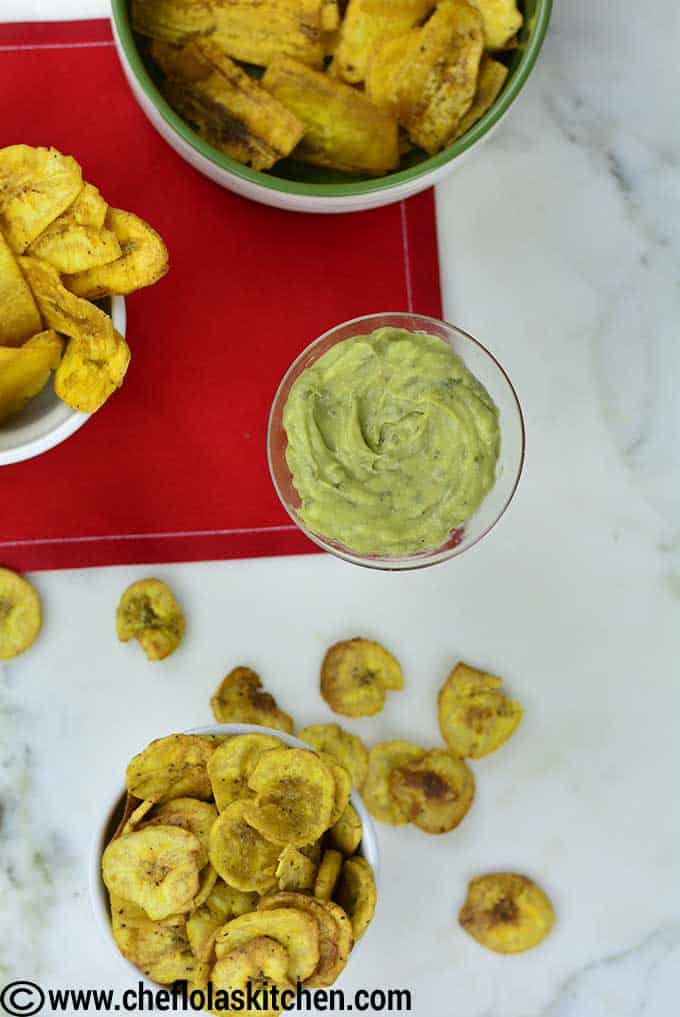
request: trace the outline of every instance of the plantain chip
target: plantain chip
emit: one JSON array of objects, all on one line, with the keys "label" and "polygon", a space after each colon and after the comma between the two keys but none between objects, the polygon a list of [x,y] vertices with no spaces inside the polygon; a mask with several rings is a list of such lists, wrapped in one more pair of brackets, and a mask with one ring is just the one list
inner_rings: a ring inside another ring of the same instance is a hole
[{"label": "plantain chip", "polygon": [[513,38],[522,26],[523,20],[522,13],[518,10],[516,0],[468,0],[479,12],[482,18],[484,35],[486,48],[493,50],[504,49]]},{"label": "plantain chip", "polygon": [[349,917],[352,927],[355,943],[361,938],[373,918],[377,901],[377,894],[373,872],[369,863],[361,855],[344,860],[335,896],[336,901]]},{"label": "plantain chip", "polygon": [[75,223],[61,216],[33,241],[29,247],[27,253],[40,258],[52,265],[62,274],[78,272],[110,263],[121,256],[121,249],[117,237],[111,230]]},{"label": "plantain chip", "polygon": [[160,804],[179,798],[190,797],[208,801],[213,795],[207,771],[207,764],[216,744],[211,738],[198,735],[174,734],[154,741],[130,761],[126,774],[126,783],[129,793],[140,799],[144,799]]},{"label": "plantain chip", "polygon": [[215,943],[215,950],[219,961],[232,951],[243,947],[256,938],[264,936],[274,940],[287,951],[287,976],[294,983],[308,979],[316,969],[319,961],[319,929],[316,919],[310,914],[297,908],[287,907],[249,913],[228,922],[218,934]]},{"label": "plantain chip", "polygon": [[88,182],[84,182],[82,188],[74,201],[61,215],[55,222],[62,223],[67,220],[76,224],[90,226],[101,230],[104,226],[108,205],[100,193],[97,187]]},{"label": "plantain chip", "polygon": [[[224,955],[214,966],[211,977],[214,990],[228,994],[226,998],[237,999],[239,994],[257,999],[257,1012],[265,1017],[278,1017],[281,1008],[274,1009],[268,1006],[270,999],[268,994],[275,987],[279,994],[285,991],[294,992],[294,987],[288,979],[288,954],[283,946],[267,935],[255,937]],[[256,1012],[253,1008],[247,1007],[245,1012]]]},{"label": "plantain chip", "polygon": [[[420,33],[417,29],[400,35],[386,37],[377,43],[373,51],[367,67],[365,84],[367,97],[378,108],[390,115],[399,117],[400,109],[399,87],[404,70],[411,58],[411,53],[417,47]],[[412,144],[405,130],[400,130],[399,139],[400,155],[404,154]]]},{"label": "plantain chip", "polygon": [[313,889],[317,872],[317,866],[314,861],[306,856],[297,848],[287,845],[280,854],[275,872],[278,887],[282,891],[301,891]]},{"label": "plantain chip", "polygon": [[112,932],[121,954],[132,963],[137,965],[145,976],[161,984],[166,984],[194,977],[198,974],[196,960],[191,951],[183,918],[175,914],[161,921],[152,921],[143,909],[131,902],[111,894],[110,900]]},{"label": "plantain chip", "polygon": [[365,805],[373,817],[385,823],[393,825],[402,825],[408,822],[408,817],[403,809],[393,798],[390,788],[390,777],[393,770],[408,763],[420,760],[425,754],[424,750],[408,742],[396,740],[377,744],[370,750],[368,775],[362,794]]},{"label": "plantain chip", "polygon": [[0,332],[0,347],[20,346],[28,339],[42,329],[42,320],[33,296],[12,251],[0,230]]},{"label": "plantain chip", "polygon": [[333,803],[329,825],[333,826],[341,817],[350,800],[352,785],[351,777],[347,769],[338,763],[335,757],[325,752],[317,752],[318,756],[333,776],[335,787]]},{"label": "plantain chip", "polygon": [[454,140],[466,133],[492,106],[503,88],[509,72],[507,66],[485,55],[481,59],[475,96],[472,105],[459,121],[453,139]]},{"label": "plantain chip", "polygon": [[314,885],[313,892],[315,898],[327,901],[332,898],[343,864],[344,859],[342,853],[333,849],[327,849],[323,854]]},{"label": "plantain chip", "polygon": [[173,43],[181,43],[201,34],[207,34],[214,29],[213,0],[131,0],[131,20],[134,31],[148,37]]},{"label": "plantain chip", "polygon": [[362,838],[362,825],[361,820],[353,805],[349,802],[343,813],[334,825],[329,829],[328,836],[331,845],[348,857],[353,855],[360,845]]},{"label": "plantain chip", "polygon": [[253,798],[253,793],[248,786],[248,779],[257,761],[264,752],[281,747],[283,742],[273,736],[257,734],[244,734],[230,738],[217,748],[209,760],[208,772],[217,808],[220,812],[233,802],[245,798]]},{"label": "plantain chip", "polygon": [[353,784],[359,791],[365,782],[368,767],[368,752],[360,738],[345,731],[337,723],[329,723],[306,726],[298,732],[298,737],[319,752],[325,752],[332,756],[349,772]]},{"label": "plantain chip", "polygon": [[549,898],[536,884],[525,876],[508,873],[498,873],[481,876],[469,882],[466,901],[459,914],[459,921],[464,930],[482,945],[493,951],[506,954],[522,952],[538,945],[550,932],[554,923],[554,911]]},{"label": "plantain chip", "polygon": [[8,569],[0,568],[0,661],[15,657],[30,647],[38,636],[42,623],[41,600],[36,588],[21,576]]},{"label": "plantain chip", "polygon": [[110,893],[139,905],[153,921],[159,921],[186,908],[198,892],[201,845],[197,838],[186,830],[173,826],[155,826],[127,834],[112,841],[105,850],[102,859],[102,877]]},{"label": "plantain chip", "polygon": [[18,254],[22,254],[33,240],[75,200],[82,186],[81,168],[73,158],[63,155],[57,150],[19,144],[0,149],[0,226],[10,247]]},{"label": "plantain chip", "polygon": [[141,801],[128,793],[126,797],[125,809],[118,828],[112,839],[125,834],[130,833],[138,829],[145,817],[154,807],[155,803],[152,801]]},{"label": "plantain chip", "polygon": [[66,288],[77,296],[94,299],[116,294],[126,295],[154,283],[168,271],[168,252],[160,235],[146,222],[132,213],[117,209],[108,208],[105,221],[106,228],[115,236],[122,254],[110,263],[65,275],[64,281]]},{"label": "plantain chip", "polygon": [[201,844],[201,851],[199,867],[203,868],[208,862],[208,846],[210,830],[217,817],[217,809],[210,803],[192,797],[180,797],[156,806],[143,824],[144,828],[155,825],[176,826],[186,830],[195,835]]},{"label": "plantain chip", "polygon": [[230,0],[225,4],[218,4],[214,10],[216,27],[213,37],[233,59],[267,67],[280,54],[317,68],[323,67],[324,50],[322,34],[332,19],[331,0],[258,0],[257,5],[250,0]]},{"label": "plantain chip", "polygon": [[263,691],[260,677],[248,667],[237,667],[227,674],[211,699],[211,706],[217,723],[249,723],[273,728],[292,733],[293,721],[289,715],[279,709],[273,696]]},{"label": "plantain chip", "polygon": [[316,841],[329,826],[335,798],[335,780],[329,770],[311,750],[292,748],[271,750],[260,757],[249,779],[249,785],[256,794],[255,801],[245,803],[247,819],[262,835],[275,844],[298,847]]},{"label": "plantain chip", "polygon": [[503,680],[462,663],[458,663],[449,675],[439,693],[438,702],[439,725],[443,738],[451,750],[464,757],[481,758],[496,750],[514,733],[522,718],[522,708],[520,702],[509,699],[500,689]]},{"label": "plantain chip", "polygon": [[46,386],[53,370],[58,366],[63,348],[62,339],[52,330],[47,330],[36,335],[19,347],[0,347],[0,423],[21,410],[29,400],[38,394]]},{"label": "plantain chip", "polygon": [[338,0],[322,0],[320,13],[321,27],[322,32],[327,33],[333,33],[339,28],[341,21],[341,17]]},{"label": "plantain chip", "polygon": [[300,846],[298,849],[304,856],[308,858],[318,867],[321,860],[323,848],[321,837],[312,843]]},{"label": "plantain chip", "polygon": [[221,813],[211,829],[209,843],[210,861],[222,879],[230,886],[246,892],[266,893],[276,885],[275,871],[281,848],[266,839],[251,823],[246,802],[235,801]]},{"label": "plantain chip", "polygon": [[122,384],[129,365],[131,355],[130,350],[122,335],[114,331],[113,338],[105,354],[99,356],[86,341],[74,338],[69,341],[64,355],[55,373],[55,392],[63,402],[79,412],[86,413],[96,413]]},{"label": "plantain chip", "polygon": [[185,629],[185,619],[181,608],[169,587],[164,583],[156,579],[144,579],[131,584],[122,595],[116,612],[116,625],[118,640],[126,642],[133,638],[139,642],[149,660],[161,660],[173,653],[181,643]]},{"label": "plantain chip", "polygon": [[353,944],[352,928],[348,917],[340,906],[328,900],[318,900],[303,893],[287,892],[279,892],[262,897],[258,904],[258,909],[263,911],[281,908],[293,908],[308,913],[316,920],[319,930],[319,960],[317,968],[304,984],[309,987],[323,987],[333,984],[344,968]]},{"label": "plantain chip", "polygon": [[254,893],[247,893],[234,889],[218,879],[204,903],[193,912],[187,920],[187,934],[194,956],[201,961],[209,961],[213,955],[216,932],[230,919],[254,910],[257,906],[258,896]]},{"label": "plantain chip", "polygon": [[304,126],[304,136],[293,152],[293,158],[314,165],[328,167],[351,174],[380,176],[396,168],[399,162],[398,128],[395,120],[373,106],[362,92],[336,79],[289,58],[280,56],[270,64],[262,80],[263,87],[289,110],[297,116]]},{"label": "plantain chip", "polygon": [[369,716],[378,713],[383,708],[386,689],[401,689],[403,685],[403,675],[397,660],[380,644],[361,638],[356,638],[334,644],[327,652],[321,668],[320,693],[335,712],[348,716]]},{"label": "plantain chip", "polygon": [[392,799],[407,819],[426,832],[436,834],[444,833],[458,826],[471,806],[475,791],[474,777],[466,763],[456,755],[445,750],[435,749],[426,753],[423,758],[404,763],[392,770],[389,779],[389,788]]},{"label": "plantain chip", "polygon": [[350,0],[340,31],[340,37],[334,60],[334,71],[346,82],[354,84],[364,81],[371,55],[376,45],[406,32],[421,22],[434,9],[436,0]]}]

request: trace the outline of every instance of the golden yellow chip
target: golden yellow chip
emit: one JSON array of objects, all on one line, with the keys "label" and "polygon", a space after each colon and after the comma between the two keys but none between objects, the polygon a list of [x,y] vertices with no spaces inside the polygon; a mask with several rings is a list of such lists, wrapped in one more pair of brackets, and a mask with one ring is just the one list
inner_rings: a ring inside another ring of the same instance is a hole
[{"label": "golden yellow chip", "polygon": [[341,17],[338,0],[322,0],[320,15],[321,19],[321,28],[324,33],[331,33],[336,31],[340,25]]},{"label": "golden yellow chip", "polygon": [[76,224],[89,226],[100,229],[104,226],[108,205],[96,187],[89,182],[85,182],[81,190],[75,200],[55,222],[63,223],[66,219]]},{"label": "golden yellow chip", "polygon": [[41,601],[38,592],[27,580],[8,569],[0,568],[0,660],[13,658],[30,647],[38,636],[42,624]]},{"label": "golden yellow chip", "polygon": [[109,208],[106,215],[105,224],[108,230],[114,234],[120,248],[120,256],[110,262],[65,276],[64,282],[67,289],[79,297],[95,299],[116,294],[126,295],[154,283],[168,271],[168,252],[160,235],[146,222],[132,213],[117,209]]},{"label": "golden yellow chip", "polygon": [[503,88],[509,72],[505,65],[484,55],[481,60],[476,92],[472,105],[459,121],[454,135],[454,139],[463,135],[491,108]]},{"label": "golden yellow chip", "polygon": [[126,797],[126,803],[124,813],[118,828],[113,838],[135,831],[141,824],[150,811],[154,808],[155,803],[152,801],[140,801],[136,798],[128,793]]},{"label": "golden yellow chip", "polygon": [[330,844],[347,856],[353,855],[360,845],[362,838],[362,825],[361,820],[353,805],[349,803],[337,822],[330,829],[328,833]]},{"label": "golden yellow chip", "polygon": [[208,861],[208,846],[210,830],[217,817],[217,809],[210,803],[192,797],[179,797],[155,807],[149,816],[144,821],[144,828],[154,825],[177,826],[194,834],[201,844],[201,852],[200,865],[201,869]]},{"label": "golden yellow chip", "polygon": [[321,860],[323,849],[321,837],[314,842],[297,848],[304,856],[308,858],[318,867]]},{"label": "golden yellow chip", "polygon": [[522,26],[523,18],[517,7],[516,0],[467,0],[481,13],[486,47],[491,50],[503,49]]},{"label": "golden yellow chip", "polygon": [[225,677],[211,699],[211,705],[214,716],[218,723],[247,723],[270,727],[292,733],[293,729],[293,720],[288,714],[279,709],[273,696],[263,690],[260,678],[254,671],[246,667],[236,667]]},{"label": "golden yellow chip", "polygon": [[479,877],[470,881],[466,901],[459,915],[459,922],[466,932],[488,949],[505,954],[522,952],[538,945],[550,932],[554,923],[554,912],[549,898],[536,884],[525,876],[508,873],[497,873]]},{"label": "golden yellow chip", "polygon": [[214,11],[216,26],[214,37],[234,59],[266,67],[280,54],[293,58],[311,66],[321,68],[323,64],[324,51],[322,37],[324,22],[329,23],[329,11],[323,17],[321,9],[329,7],[329,0],[258,0],[257,5],[250,0],[231,0],[226,4],[215,5]]},{"label": "golden yellow chip", "polygon": [[181,608],[169,587],[164,583],[156,579],[144,579],[131,584],[122,595],[116,613],[116,626],[118,639],[125,642],[133,638],[139,642],[149,660],[161,660],[170,655],[181,643],[185,629],[185,619]]},{"label": "golden yellow chip", "polygon": [[102,874],[105,885],[111,894],[139,905],[153,921],[159,921],[186,908],[198,892],[201,846],[197,838],[186,830],[173,826],[155,826],[118,837],[109,844],[102,857]]},{"label": "golden yellow chip", "polygon": [[208,0],[131,0],[131,20],[134,31],[152,38],[174,43],[181,43],[190,39],[197,35],[206,34],[214,29],[213,3]]},{"label": "golden yellow chip", "polygon": [[325,752],[332,756],[349,772],[353,784],[359,791],[365,782],[368,766],[368,752],[360,738],[345,731],[336,723],[309,725],[298,732],[298,737],[310,745],[319,752]]},{"label": "golden yellow chip", "polygon": [[319,928],[315,919],[307,912],[294,908],[277,908],[272,910],[258,911],[243,915],[227,923],[217,936],[215,947],[217,958],[221,959],[234,950],[242,948],[254,939],[263,936],[276,940],[287,952],[287,976],[294,983],[308,979],[316,969],[319,961]]},{"label": "golden yellow chip", "polygon": [[216,746],[214,740],[198,735],[174,734],[154,741],[131,760],[126,773],[127,790],[136,797],[160,804],[178,798],[191,797],[208,801],[213,795],[207,771],[207,763]]},{"label": "golden yellow chip", "polygon": [[500,689],[503,681],[499,678],[459,662],[449,675],[439,693],[438,702],[438,718],[442,736],[450,748],[461,756],[473,758],[481,758],[496,750],[514,733],[522,718],[522,708],[520,703],[507,697]]},{"label": "golden yellow chip", "polygon": [[[257,1012],[265,1017],[278,1017],[280,1009],[266,1008],[267,993],[275,986],[279,993],[287,990],[294,994],[294,986],[288,979],[288,955],[285,948],[267,935],[255,937],[224,955],[215,965],[212,971],[211,980],[215,991],[227,993],[229,998],[238,999],[237,994],[257,993]],[[250,1013],[255,1012],[252,1008],[247,1008],[246,1012]]]},{"label": "golden yellow chip", "polygon": [[317,922],[319,929],[319,960],[317,968],[304,984],[309,987],[321,987],[333,984],[344,968],[353,944],[353,935],[350,921],[341,907],[331,901],[319,900],[306,894],[290,892],[279,892],[262,897],[258,905],[258,910],[268,910],[280,908],[292,908],[308,912]]},{"label": "golden yellow chip", "polygon": [[312,890],[316,879],[317,867],[314,861],[303,854],[297,849],[288,844],[280,854],[275,873],[278,887],[282,891],[297,891]]},{"label": "golden yellow chip", "polygon": [[372,920],[377,902],[377,894],[373,872],[369,863],[361,855],[344,860],[335,896],[336,901],[350,918],[355,942],[359,940]]},{"label": "golden yellow chip", "polygon": [[305,749],[285,748],[270,751],[260,757],[249,779],[249,785],[256,794],[255,800],[245,804],[247,820],[273,844],[299,846],[316,841],[330,824],[335,795],[335,781],[331,773],[314,752]]},{"label": "golden yellow chip", "polygon": [[61,216],[29,245],[27,253],[41,258],[52,265],[62,274],[79,272],[111,263],[121,256],[121,250],[117,237],[111,230],[75,223],[71,221],[60,222]]},{"label": "golden yellow chip", "polygon": [[34,336],[19,347],[0,347],[0,423],[12,416],[23,408],[29,400],[38,394],[48,382],[52,371],[58,366],[63,348],[62,339],[52,330],[47,330]]},{"label": "golden yellow chip", "polygon": [[281,848],[270,842],[250,823],[246,802],[235,801],[222,812],[210,831],[209,849],[210,861],[222,879],[229,885],[241,891],[265,893],[276,886],[275,872]]},{"label": "golden yellow chip", "polygon": [[384,705],[385,689],[401,689],[403,685],[403,676],[399,663],[386,649],[379,644],[362,638],[356,638],[335,644],[326,653],[321,670],[321,694],[334,711],[349,716],[369,716],[378,713]]},{"label": "golden yellow chip", "polygon": [[425,755],[424,750],[408,742],[396,740],[377,744],[369,752],[369,766],[367,778],[362,793],[363,801],[371,815],[382,822],[394,825],[402,825],[408,822],[408,818],[404,811],[394,800],[390,790],[389,779],[394,769],[407,763],[417,761]]},{"label": "golden yellow chip", "polygon": [[218,879],[204,903],[195,910],[187,920],[187,933],[193,954],[198,960],[207,961],[213,956],[215,936],[218,930],[232,918],[257,909],[258,894],[248,893],[234,889]]},{"label": "golden yellow chip", "polygon": [[[0,230],[0,307],[2,311],[0,315],[0,347],[20,346],[28,339],[40,331],[42,327],[41,317],[30,289],[19,267],[16,258]],[[3,373],[0,369],[0,380]]]},{"label": "golden yellow chip", "polygon": [[[417,47],[420,34],[417,29],[394,37],[388,36],[375,45],[367,67],[365,87],[368,98],[378,108],[390,115],[398,117],[400,113],[400,93],[399,88],[404,71],[411,57],[411,52]],[[412,144],[404,131],[400,131],[399,140],[400,154],[404,154],[405,143]]]},{"label": "golden yellow chip", "polygon": [[69,341],[66,351],[57,369],[55,376],[55,392],[66,404],[79,412],[93,413],[100,409],[112,394],[121,386],[128,368],[131,355],[130,350],[122,335],[116,331],[106,353],[102,357],[85,341],[74,338]]},{"label": "golden yellow chip", "polygon": [[230,738],[217,748],[211,757],[208,766],[208,773],[217,807],[220,812],[233,802],[245,798],[251,798],[255,795],[248,786],[248,780],[257,761],[264,752],[281,747],[283,742],[273,736],[257,734],[245,734]]},{"label": "golden yellow chip", "polygon": [[140,968],[145,976],[161,984],[169,984],[175,981],[195,977],[198,973],[196,960],[192,954],[182,916],[174,915],[162,921],[152,921],[139,906],[112,894],[110,901],[112,933],[122,955]]},{"label": "golden yellow chip", "polygon": [[475,787],[473,774],[465,762],[456,755],[445,750],[434,749],[426,753],[425,757],[401,765],[391,771],[389,785],[391,797],[406,818],[425,832],[436,834],[444,833],[456,827],[467,813],[474,798]]},{"label": "golden yellow chip", "polygon": [[192,913],[196,910],[203,906],[211,894],[218,878],[217,873],[211,864],[207,863],[201,870],[199,876],[199,887],[197,893],[190,903],[187,910]]},{"label": "golden yellow chip", "polygon": [[327,901],[332,898],[343,864],[344,859],[342,853],[333,849],[328,849],[323,854],[314,885],[313,894],[318,899]]},{"label": "golden yellow chip", "polygon": [[63,155],[54,148],[49,149],[18,144],[0,149],[0,226],[10,247],[20,255],[36,237],[74,201],[82,187],[81,168],[73,158]]},{"label": "golden yellow chip", "polygon": [[347,82],[355,84],[364,80],[371,55],[376,45],[383,41],[401,35],[420,23],[434,9],[436,0],[350,0],[341,28],[339,43],[335,54],[334,67],[336,73]]},{"label": "golden yellow chip", "polygon": [[329,825],[333,826],[341,817],[349,803],[352,787],[351,777],[347,769],[338,762],[336,758],[328,753],[322,751],[317,753],[320,759],[331,773],[335,782],[335,788],[333,804]]}]

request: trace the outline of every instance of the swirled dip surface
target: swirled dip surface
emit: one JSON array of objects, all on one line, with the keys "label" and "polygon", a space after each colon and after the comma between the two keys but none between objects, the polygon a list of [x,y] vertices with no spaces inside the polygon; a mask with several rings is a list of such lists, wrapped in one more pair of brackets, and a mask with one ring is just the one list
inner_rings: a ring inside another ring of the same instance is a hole
[{"label": "swirled dip surface", "polygon": [[398,555],[435,548],[474,512],[494,483],[500,437],[497,409],[487,392],[447,345],[436,336],[383,327],[368,335],[357,335],[334,346],[301,374],[292,387],[284,409],[283,420],[288,439],[287,462],[302,503],[299,516],[312,531],[343,544],[356,553]]}]

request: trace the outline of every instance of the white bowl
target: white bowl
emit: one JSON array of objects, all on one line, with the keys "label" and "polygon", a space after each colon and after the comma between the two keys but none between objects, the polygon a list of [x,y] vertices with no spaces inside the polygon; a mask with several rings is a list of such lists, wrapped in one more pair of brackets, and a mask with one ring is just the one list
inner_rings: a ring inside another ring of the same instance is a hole
[{"label": "white bowl", "polygon": [[[53,381],[50,381],[43,391],[26,405],[22,411],[0,426],[0,466],[20,462],[37,456],[63,442],[85,424],[91,415],[73,410],[58,398],[54,392]],[[114,296],[111,300],[111,315],[114,326],[121,335],[125,335],[126,323],[126,313],[124,297]]]},{"label": "white bowl", "polygon": [[[98,830],[94,836],[90,852],[89,873],[89,886],[91,903],[95,919],[100,931],[118,959],[134,979],[133,985],[139,980],[153,990],[160,989],[159,985],[146,978],[138,968],[122,956],[112,935],[108,893],[101,877],[101,857],[115,830],[123,810],[126,793],[117,780],[107,801],[107,807]],[[379,888],[379,854],[375,831],[372,820],[358,793],[352,790],[351,801],[361,820],[362,828],[362,839],[359,851],[372,867],[377,888]],[[305,742],[284,732],[270,728],[246,724],[221,724],[192,729],[184,733],[194,734],[236,735],[251,733],[259,733],[273,735],[289,746],[301,748],[310,748]]]}]

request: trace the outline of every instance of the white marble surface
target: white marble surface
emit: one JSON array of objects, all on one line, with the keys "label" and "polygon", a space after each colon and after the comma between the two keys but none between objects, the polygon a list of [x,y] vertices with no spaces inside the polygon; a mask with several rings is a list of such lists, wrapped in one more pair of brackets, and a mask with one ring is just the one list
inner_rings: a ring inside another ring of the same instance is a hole
[{"label": "white marble surface", "polygon": [[[680,893],[677,717],[680,713],[680,345],[677,341],[680,186],[677,120],[679,18],[675,2],[659,0],[653,12],[600,0],[560,0],[540,64],[514,111],[486,148],[451,177],[438,193],[446,314],[495,349],[517,385],[526,412],[529,442],[525,477],[514,505],[492,536],[459,561],[414,575],[371,574],[323,557],[154,568],[176,588],[190,615],[187,642],[173,658],[154,667],[114,639],[113,610],[121,589],[148,570],[131,568],[36,575],[46,606],[46,629],[35,649],[0,672],[0,980],[25,977],[51,985],[127,986],[129,980],[91,920],[86,881],[87,855],[107,795],[130,754],[156,735],[210,721],[208,697],[227,666],[248,660],[300,723],[331,718],[316,691],[319,658],[330,641],[359,632],[384,640],[403,660],[408,684],[378,718],[347,724],[370,742],[393,736],[437,744],[434,695],[449,666],[460,657],[501,673],[524,704],[527,717],[508,746],[475,765],[479,797],[465,823],[448,837],[429,838],[414,829],[380,829],[384,885],[375,924],[342,981],[343,987],[411,987],[418,1017],[671,1017],[680,992]],[[558,919],[553,935],[536,951],[509,959],[486,953],[457,927],[455,916],[470,876],[495,868],[514,868],[536,877],[554,897]],[[1,0],[1,17],[95,14],[104,2]]]}]

